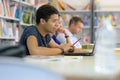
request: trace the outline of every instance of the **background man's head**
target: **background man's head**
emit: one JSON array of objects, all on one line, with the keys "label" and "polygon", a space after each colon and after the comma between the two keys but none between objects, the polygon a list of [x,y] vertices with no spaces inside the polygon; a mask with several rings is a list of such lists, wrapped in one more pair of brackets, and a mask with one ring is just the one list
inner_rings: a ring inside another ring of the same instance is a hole
[{"label": "background man's head", "polygon": [[82,32],[83,25],[84,27],[83,20],[79,17],[75,16],[71,18],[69,22],[69,29],[72,34],[77,34],[81,32]]},{"label": "background man's head", "polygon": [[40,7],[39,7],[36,12],[36,24],[41,26],[43,29],[45,31],[49,33],[55,33],[53,32],[57,29],[58,25],[58,15],[59,13],[57,9],[50,5],[44,5]]}]

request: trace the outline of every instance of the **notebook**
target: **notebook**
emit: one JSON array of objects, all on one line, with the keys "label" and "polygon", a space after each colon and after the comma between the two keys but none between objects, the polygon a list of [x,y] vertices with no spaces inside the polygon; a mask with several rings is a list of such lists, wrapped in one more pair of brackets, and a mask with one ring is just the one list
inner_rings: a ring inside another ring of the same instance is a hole
[{"label": "notebook", "polygon": [[95,45],[94,43],[93,49],[90,51],[85,51],[77,53],[75,53],[73,52],[74,53],[70,52],[64,53],[65,56],[93,56],[94,54]]}]

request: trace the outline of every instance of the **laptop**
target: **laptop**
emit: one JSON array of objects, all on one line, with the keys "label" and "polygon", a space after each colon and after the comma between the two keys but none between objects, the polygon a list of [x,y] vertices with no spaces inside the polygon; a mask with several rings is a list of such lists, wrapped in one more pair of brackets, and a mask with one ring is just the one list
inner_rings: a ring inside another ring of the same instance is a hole
[{"label": "laptop", "polygon": [[94,43],[93,49],[90,51],[84,51],[76,53],[72,52],[74,53],[70,52],[64,53],[65,56],[93,56],[95,52],[94,53],[95,48],[95,44]]}]

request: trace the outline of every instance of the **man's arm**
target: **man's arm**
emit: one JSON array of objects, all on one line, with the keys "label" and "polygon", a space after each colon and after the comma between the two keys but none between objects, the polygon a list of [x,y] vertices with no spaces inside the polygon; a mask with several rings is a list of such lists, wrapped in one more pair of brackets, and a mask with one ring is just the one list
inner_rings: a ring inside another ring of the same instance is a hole
[{"label": "man's arm", "polygon": [[58,44],[51,38],[49,45],[49,47],[54,48],[60,48],[60,45]]},{"label": "man's arm", "polygon": [[63,51],[59,48],[61,48],[65,51],[63,52],[67,52],[71,47],[71,44],[68,44],[62,45],[62,48],[61,46],[56,44],[52,39],[50,40],[49,45],[51,48],[44,47],[38,46],[38,44],[37,40],[35,36],[30,36],[29,38],[28,36],[27,42],[27,46],[31,55],[46,55],[47,56],[52,55],[50,56],[55,55],[60,55]]},{"label": "man's arm", "polygon": [[66,39],[66,43],[68,43],[72,44],[70,40],[70,37],[66,31],[64,31],[64,34]]},{"label": "man's arm", "polygon": [[82,48],[74,48],[74,53],[77,53],[82,51]]},{"label": "man's arm", "polygon": [[49,43],[49,47],[54,48],[61,48],[65,51],[63,52],[68,52],[68,51],[71,47],[73,45],[69,44],[71,43],[63,44],[58,45],[52,38],[51,41]]},{"label": "man's arm", "polygon": [[61,54],[62,51],[58,48],[52,48],[42,47],[38,46],[38,44],[37,40],[35,36],[29,36],[27,40],[27,46],[31,55],[48,55],[46,56],[53,55],[57,55]]},{"label": "man's arm", "polygon": [[62,25],[58,30],[58,32],[61,32],[59,33],[58,33],[57,38],[60,42],[61,40],[61,43],[65,44],[66,43],[70,43],[71,45],[71,42],[68,34],[66,30]]}]

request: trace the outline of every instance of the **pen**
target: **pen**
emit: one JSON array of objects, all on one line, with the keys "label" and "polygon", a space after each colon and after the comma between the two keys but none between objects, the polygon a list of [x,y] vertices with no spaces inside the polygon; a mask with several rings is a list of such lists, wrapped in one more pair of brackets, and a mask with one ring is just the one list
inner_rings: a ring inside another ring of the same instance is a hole
[{"label": "pen", "polygon": [[75,42],[74,41],[73,46],[80,40],[82,39],[80,38]]}]

